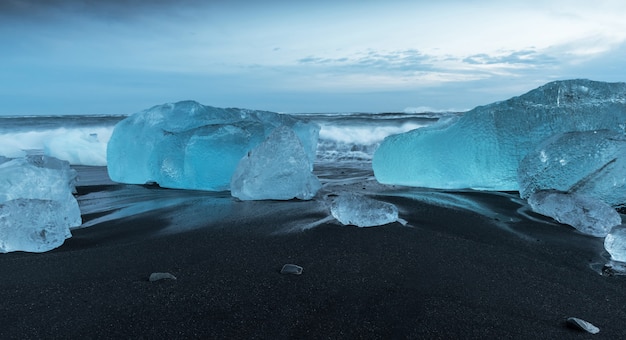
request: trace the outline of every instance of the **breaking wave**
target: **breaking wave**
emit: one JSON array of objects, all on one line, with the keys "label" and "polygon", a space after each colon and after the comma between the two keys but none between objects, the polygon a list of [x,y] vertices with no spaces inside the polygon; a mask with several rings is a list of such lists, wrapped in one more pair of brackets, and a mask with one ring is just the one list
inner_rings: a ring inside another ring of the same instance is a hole
[{"label": "breaking wave", "polygon": [[[75,165],[100,166],[106,165],[106,148],[116,123],[127,116],[117,115],[83,115],[81,116],[43,116],[0,117],[0,155],[12,158],[34,153],[43,154],[66,160]],[[370,161],[380,142],[387,136],[430,125],[440,118],[452,114],[418,114],[396,113],[373,114],[355,113],[340,113],[336,114],[293,114],[296,118],[310,120],[321,126],[317,152],[318,162],[356,161]]]}]

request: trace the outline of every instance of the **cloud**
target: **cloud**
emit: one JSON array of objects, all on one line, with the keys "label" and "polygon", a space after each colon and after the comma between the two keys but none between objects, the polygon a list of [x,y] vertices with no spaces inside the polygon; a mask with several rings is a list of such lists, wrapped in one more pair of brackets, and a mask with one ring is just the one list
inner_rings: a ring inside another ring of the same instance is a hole
[{"label": "cloud", "polygon": [[471,55],[461,59],[465,63],[475,65],[519,65],[553,65],[558,61],[554,57],[549,55],[540,53],[535,50],[523,49],[525,50],[513,51],[509,51],[502,54],[491,55],[484,53]]},{"label": "cloud", "polygon": [[360,52],[353,55],[334,58],[326,58],[313,56],[309,56],[297,60],[298,63],[306,65],[316,65],[342,67],[357,69],[361,69],[393,71],[407,71],[424,70],[431,67],[428,63],[429,57],[414,49],[396,51],[379,51],[371,50],[364,52]]},{"label": "cloud", "polygon": [[241,106],[272,108],[273,103],[288,103],[296,112],[299,99],[302,107],[342,107],[345,111],[352,105],[392,105],[397,108],[419,106],[444,107],[466,107],[508,97],[556,78],[604,76],[608,78],[626,80],[622,61],[626,36],[625,5],[620,2],[555,1],[551,2],[454,1],[420,2],[398,0],[338,2],[327,0],[305,2],[274,0],[265,1],[139,0],[0,0],[0,73],[5,81],[0,87],[8,104],[17,93],[23,98],[20,104],[28,103],[28,96],[44,98],[51,108],[56,97],[60,107],[79,96],[105,101],[129,101],[142,97],[142,103],[164,99],[208,98],[208,103]]},{"label": "cloud", "polygon": [[316,75],[315,79],[319,82],[318,87],[355,86],[361,88],[395,88],[402,87],[419,88],[453,82],[467,82],[501,76],[516,77],[522,76],[527,72],[552,69],[559,63],[556,57],[531,49],[523,49],[515,51],[498,52],[493,54],[484,53],[465,56],[427,54],[415,49],[409,49],[393,51],[377,51],[372,49],[365,51],[339,57],[326,57],[311,55],[297,60],[296,63],[312,74]]}]

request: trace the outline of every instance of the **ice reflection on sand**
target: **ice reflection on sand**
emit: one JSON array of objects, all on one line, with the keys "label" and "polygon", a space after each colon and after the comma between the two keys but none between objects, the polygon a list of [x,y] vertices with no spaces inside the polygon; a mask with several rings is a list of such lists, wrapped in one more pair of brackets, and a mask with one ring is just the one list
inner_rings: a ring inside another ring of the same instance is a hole
[{"label": "ice reflection on sand", "polygon": [[[317,164],[315,172],[323,186],[314,199],[309,201],[292,200],[288,201],[240,201],[230,196],[229,192],[215,192],[167,189],[151,186],[115,184],[107,180],[105,167],[83,167],[78,169],[84,187],[78,187],[78,200],[83,217],[83,227],[106,226],[106,222],[146,215],[158,219],[159,225],[149,231],[152,236],[184,232],[200,228],[244,228],[252,232],[275,234],[298,232],[328,224],[341,226],[330,214],[328,202],[330,197],[342,192],[353,192],[395,204],[398,208],[400,217],[407,221],[409,227],[435,229],[442,227],[429,220],[429,214],[435,209],[450,209],[481,216],[486,224],[494,227],[494,231],[502,230],[531,243],[542,242],[549,244],[567,244],[585,253],[596,253],[590,266],[599,272],[598,265],[605,263],[601,241],[578,233],[573,229],[531,212],[516,192],[492,192],[469,190],[452,191],[383,185],[375,180],[371,171],[361,163],[340,165]],[[454,231],[471,235],[472,231],[461,228]],[[275,221],[272,226],[263,221]]]}]

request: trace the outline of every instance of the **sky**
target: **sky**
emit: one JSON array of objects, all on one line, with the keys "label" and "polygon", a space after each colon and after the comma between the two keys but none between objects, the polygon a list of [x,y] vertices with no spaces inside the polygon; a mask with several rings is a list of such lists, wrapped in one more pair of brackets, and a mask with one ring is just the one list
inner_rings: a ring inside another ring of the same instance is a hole
[{"label": "sky", "polygon": [[195,0],[1,0],[0,5],[0,115],[115,114],[131,114],[161,103],[192,99],[206,105],[258,109],[289,113],[342,112],[460,111],[519,95],[553,80],[579,78],[606,81],[626,81],[626,2],[621,0],[608,1],[552,0],[537,1],[465,0],[414,1],[396,0],[374,1],[230,0],[205,1]]}]

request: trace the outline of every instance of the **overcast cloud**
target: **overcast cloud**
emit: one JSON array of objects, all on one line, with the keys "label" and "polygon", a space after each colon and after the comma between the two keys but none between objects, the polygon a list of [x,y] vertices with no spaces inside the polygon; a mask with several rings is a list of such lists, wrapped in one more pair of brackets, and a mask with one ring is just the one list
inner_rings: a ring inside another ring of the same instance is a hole
[{"label": "overcast cloud", "polygon": [[626,50],[626,3],[619,1],[526,1],[516,4],[500,1],[266,1],[152,1],[130,0],[108,1],[84,0],[34,1],[3,0],[0,4],[0,101],[0,114],[87,114],[132,113],[156,104],[193,98],[207,105],[260,109],[287,112],[401,111],[408,107],[429,107],[437,110],[466,109],[515,96],[555,79],[580,78],[608,81],[626,81],[623,60]]}]

